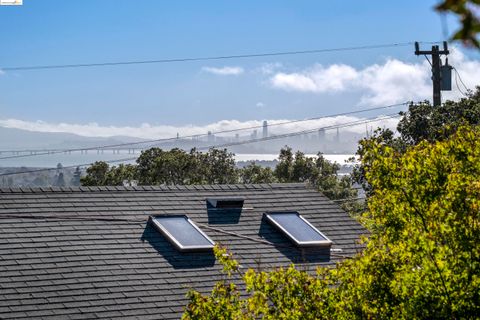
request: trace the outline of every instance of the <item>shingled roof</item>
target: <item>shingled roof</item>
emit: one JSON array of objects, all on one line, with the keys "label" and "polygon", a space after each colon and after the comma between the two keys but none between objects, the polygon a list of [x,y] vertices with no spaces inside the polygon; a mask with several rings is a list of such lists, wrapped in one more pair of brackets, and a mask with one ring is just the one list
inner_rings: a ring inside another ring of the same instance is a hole
[{"label": "shingled roof", "polygon": [[[357,241],[364,229],[337,205],[316,191],[303,184],[263,184],[259,185],[227,185],[135,187],[82,187],[78,188],[0,189],[0,319],[36,318],[65,319],[131,318],[136,319],[179,319],[186,303],[185,294],[190,286],[202,292],[208,292],[215,281],[220,279],[220,267],[211,252],[179,253],[148,221],[149,215],[184,214],[200,225],[203,231],[213,240],[228,246],[243,268],[259,268],[266,269],[293,263],[302,264],[313,270],[315,266],[333,264],[344,256],[349,256],[360,250]],[[262,219],[263,212],[276,211],[297,211],[333,241],[332,254],[321,250],[297,248],[283,235]],[[215,197],[245,197],[244,211],[235,215],[224,215],[207,210],[206,198]]]}]

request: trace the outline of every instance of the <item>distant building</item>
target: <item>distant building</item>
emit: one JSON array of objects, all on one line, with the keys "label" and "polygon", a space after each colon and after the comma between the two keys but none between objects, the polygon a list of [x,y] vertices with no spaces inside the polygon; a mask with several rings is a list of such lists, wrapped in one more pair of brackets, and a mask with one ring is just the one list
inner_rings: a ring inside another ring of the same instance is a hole
[{"label": "distant building", "polygon": [[208,131],[207,141],[210,142],[214,142],[215,140],[215,138],[211,131]]},{"label": "distant building", "polygon": [[326,129],[322,128],[318,130],[318,140],[320,141],[324,141],[325,139],[326,133],[325,135],[325,130]]},{"label": "distant building", "polygon": [[263,138],[267,138],[268,136],[268,125],[267,121],[263,121],[263,129],[262,136]]}]

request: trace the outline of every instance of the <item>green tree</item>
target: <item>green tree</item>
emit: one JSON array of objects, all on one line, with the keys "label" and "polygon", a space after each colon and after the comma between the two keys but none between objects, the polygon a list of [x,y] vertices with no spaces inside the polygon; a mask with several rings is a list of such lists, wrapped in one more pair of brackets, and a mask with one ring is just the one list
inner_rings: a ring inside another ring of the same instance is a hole
[{"label": "green tree", "polygon": [[193,149],[188,153],[183,150],[176,148],[169,150],[163,150],[159,148],[152,148],[142,152],[137,161],[136,165],[122,165],[110,167],[106,162],[99,161],[95,163],[86,170],[86,176],[81,179],[82,185],[121,185],[126,181],[137,181],[141,185],[182,184],[215,184],[236,183],[238,180],[238,174],[232,152],[230,154],[226,149],[222,150],[212,149],[205,153],[198,152],[197,150]]},{"label": "green tree", "polygon": [[136,159],[137,167],[137,175],[140,185],[153,185],[158,184],[157,180],[159,179],[157,176],[156,171],[157,167],[156,162],[158,158],[163,158],[165,151],[159,148],[151,148],[141,152],[141,155]]},{"label": "green tree", "polygon": [[238,173],[235,164],[234,154],[226,150],[228,149],[219,149],[211,148],[208,152],[202,153],[194,152],[193,154],[200,159],[201,170],[205,183],[210,184],[229,184],[238,182]]},{"label": "green tree", "polygon": [[297,151],[294,156],[291,148],[287,147],[281,149],[279,156],[279,161],[274,171],[275,177],[281,182],[308,182],[331,199],[339,199],[352,198],[357,196],[357,191],[352,186],[352,181],[350,176],[339,177],[340,164],[330,162],[320,153],[315,157],[307,157],[304,153]]},{"label": "green tree", "polygon": [[157,148],[153,148],[141,153],[143,154],[137,159],[138,180],[140,184],[145,185],[174,184],[195,184],[196,180],[196,172],[199,168],[196,165],[195,157],[196,155],[192,153],[188,153],[183,150],[176,148],[167,151]]},{"label": "green tree", "polygon": [[460,18],[460,28],[456,31],[452,37],[453,40],[460,40],[470,45],[480,48],[480,44],[477,35],[480,31],[480,19],[478,15],[480,8],[480,0],[444,0],[439,4],[437,5],[436,10],[443,13],[451,13]]},{"label": "green tree", "polygon": [[108,163],[101,161],[97,161],[86,169],[86,176],[81,178],[81,184],[84,186],[102,186],[107,185],[106,182],[107,182],[106,177],[109,167]]},{"label": "green tree", "polygon": [[159,148],[152,148],[142,152],[137,161],[137,165],[128,165],[110,166],[105,162],[100,161],[87,168],[85,176],[80,179],[83,186],[121,185],[126,181],[137,181],[141,185],[148,185],[177,184],[181,185],[202,184],[262,183],[283,182],[309,182],[328,197],[332,199],[342,199],[356,197],[356,191],[352,186],[352,182],[349,176],[340,177],[338,173],[340,166],[327,160],[320,154],[316,157],[308,157],[298,150],[294,155],[291,148],[286,147],[280,150],[279,162],[274,170],[262,167],[253,163],[241,169],[236,168],[234,154],[225,150],[213,149],[203,152],[193,149],[189,152],[176,148],[169,150],[163,150]]},{"label": "green tree", "polygon": [[217,284],[210,295],[203,295],[195,291],[189,291],[190,302],[184,312],[184,319],[222,319],[226,313],[233,319],[428,319],[475,319],[480,313],[480,178],[480,127],[460,127],[456,132],[444,140],[431,143],[424,141],[401,152],[380,142],[373,141],[365,151],[365,156],[371,159],[370,166],[365,167],[366,178],[373,187],[367,211],[362,214],[361,220],[371,233],[364,240],[365,249],[354,257],[339,263],[335,269],[321,267],[313,274],[292,267],[261,272],[252,270],[239,274],[246,290],[241,292],[235,284],[238,280],[238,264],[221,248],[216,248],[216,256],[224,266],[227,278]]},{"label": "green tree", "polygon": [[119,165],[110,167],[106,174],[105,179],[105,185],[120,186],[127,184],[130,184],[135,181],[137,176],[136,171],[136,166],[129,164],[121,164]]},{"label": "green tree", "polygon": [[372,163],[366,170],[366,178],[373,188],[373,193],[368,203],[370,210],[363,215],[364,223],[370,227],[371,235],[366,249],[358,259],[341,269],[345,291],[341,298],[351,306],[352,312],[358,315],[382,315],[379,317],[412,318],[473,318],[479,314],[480,284],[480,251],[476,244],[480,239],[479,201],[480,183],[480,143],[477,138],[480,133],[480,129],[463,127],[447,139],[431,144],[425,141],[414,147],[410,147],[403,153],[381,143],[373,144],[365,153]]},{"label": "green tree", "polygon": [[106,162],[101,161],[97,161],[86,169],[86,176],[80,178],[81,184],[84,186],[120,186],[124,185],[124,182],[131,182],[135,180],[137,175],[135,166],[130,164],[122,164],[115,166],[110,167]]},{"label": "green tree", "polygon": [[263,167],[259,165],[255,164],[255,162],[251,162],[250,164],[239,170],[240,180],[241,183],[249,184],[268,183],[277,182],[273,172],[271,168],[267,167]]},{"label": "green tree", "polygon": [[434,107],[428,102],[410,105],[408,112],[402,113],[403,117],[400,121],[397,129],[400,134],[400,139],[409,145],[414,145],[424,140],[432,142],[445,139],[456,132],[457,128],[463,125],[475,125],[480,124],[480,87],[477,87],[476,92],[471,92],[468,96],[457,101],[447,101],[440,106]]},{"label": "green tree", "polygon": [[480,87],[477,87],[476,92],[471,92],[468,96],[457,101],[447,101],[440,106],[434,107],[427,101],[420,103],[412,103],[409,107],[408,111],[400,113],[402,117],[397,127],[398,134],[396,137],[391,129],[377,129],[372,136],[359,141],[359,145],[357,153],[360,159],[360,164],[355,167],[352,176],[353,180],[363,186],[367,193],[371,191],[371,186],[369,186],[365,178],[365,167],[371,166],[371,159],[365,155],[367,150],[371,149],[372,145],[377,144],[387,145],[402,153],[410,146],[416,145],[423,141],[433,142],[447,139],[451,135],[455,133],[460,126],[467,125],[476,125],[480,124]]},{"label": "green tree", "polygon": [[294,158],[292,150],[290,147],[286,146],[286,147],[281,149],[279,155],[277,164],[275,168],[274,173],[279,182],[292,182],[292,174]]}]

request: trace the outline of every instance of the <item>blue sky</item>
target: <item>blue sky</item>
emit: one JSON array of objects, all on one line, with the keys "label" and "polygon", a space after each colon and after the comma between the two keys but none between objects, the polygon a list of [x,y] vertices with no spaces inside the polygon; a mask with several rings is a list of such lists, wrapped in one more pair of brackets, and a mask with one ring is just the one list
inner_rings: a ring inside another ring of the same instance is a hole
[{"label": "blue sky", "polygon": [[[436,1],[240,1],[81,0],[24,0],[24,6],[0,8],[0,67],[160,59],[314,49],[416,41],[434,41],[442,39],[441,19],[432,9]],[[379,105],[388,100],[376,97],[374,91],[359,84],[358,80],[372,75],[352,75],[357,81],[355,85],[344,79],[339,88],[325,82],[324,76],[336,77],[332,66],[348,66],[359,74],[374,65],[383,66],[390,60],[421,66],[425,61],[414,56],[412,47],[384,49],[207,62],[195,62],[114,67],[6,72],[0,75],[0,118],[28,122],[42,121],[48,123],[88,124],[94,122],[101,126],[138,127],[142,124],[184,126],[189,124],[204,125],[222,120],[294,119],[342,112],[370,104]],[[224,67],[237,69],[237,74],[216,74],[210,71],[229,71]],[[454,17],[446,17],[450,33],[455,26]],[[461,58],[470,63],[479,57],[474,53]],[[307,87],[299,88],[296,81],[307,81]]]}]

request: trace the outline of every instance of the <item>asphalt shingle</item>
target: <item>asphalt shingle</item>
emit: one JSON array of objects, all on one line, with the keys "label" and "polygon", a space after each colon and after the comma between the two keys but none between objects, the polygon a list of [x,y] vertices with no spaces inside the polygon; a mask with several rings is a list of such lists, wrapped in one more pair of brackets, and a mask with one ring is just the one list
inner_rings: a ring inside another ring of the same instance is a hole
[{"label": "asphalt shingle", "polygon": [[[147,222],[150,215],[173,214],[186,214],[213,240],[228,246],[242,266],[266,269],[295,263],[305,265],[313,270],[318,265],[330,265],[342,258],[324,250],[298,249],[286,238],[262,219],[264,211],[298,211],[333,241],[333,248],[341,250],[341,255],[349,256],[361,249],[356,240],[366,231],[334,203],[316,191],[301,184],[249,185],[100,187],[20,189],[16,188],[0,189],[0,319],[113,319],[117,318],[154,319],[179,319],[186,301],[185,295],[190,287],[206,293],[220,277],[221,268],[210,252],[180,253]],[[244,197],[244,209],[238,214],[207,211],[206,197]]]}]

